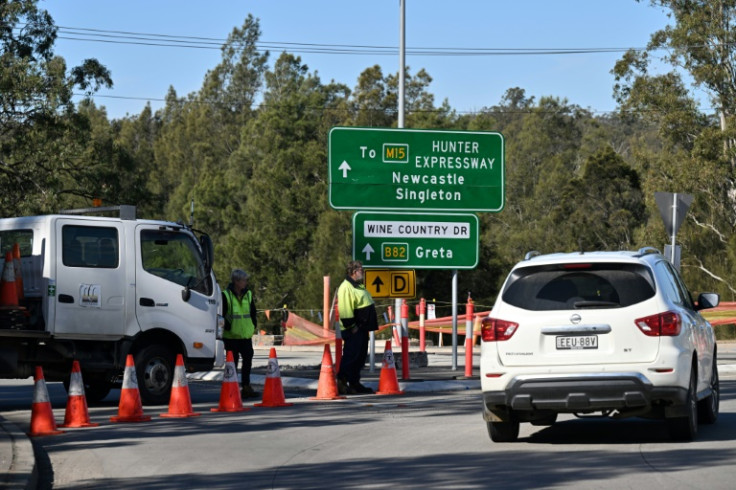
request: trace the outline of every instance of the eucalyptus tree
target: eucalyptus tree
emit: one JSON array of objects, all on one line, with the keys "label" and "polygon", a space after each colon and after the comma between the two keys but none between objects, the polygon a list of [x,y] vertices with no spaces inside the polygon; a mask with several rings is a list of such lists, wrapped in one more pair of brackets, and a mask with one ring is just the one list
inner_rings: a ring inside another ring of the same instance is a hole
[{"label": "eucalyptus tree", "polygon": [[321,276],[317,284],[304,278],[310,271],[324,274],[336,264],[335,255],[344,253],[345,229],[335,238],[334,252],[322,246],[319,253],[314,253],[318,228],[333,233],[335,218],[325,218],[325,213],[333,213],[327,205],[327,128],[326,115],[336,123],[343,124],[340,115],[346,106],[347,88],[337,84],[323,85],[316,73],[310,73],[299,57],[283,52],[272,69],[265,73],[266,84],[262,104],[257,116],[243,128],[241,143],[233,160],[233,170],[248,176],[245,186],[233,197],[243,203],[239,226],[229,228],[222,251],[234,263],[242,264],[252,272],[254,284],[264,307],[276,307],[282,304],[321,304]]},{"label": "eucalyptus tree", "polygon": [[34,0],[15,0],[0,2],[0,186],[3,190],[0,200],[0,209],[3,215],[56,211],[60,208],[80,202],[87,202],[93,192],[85,186],[99,167],[92,168],[85,155],[89,133],[89,120],[77,112],[72,99],[76,88],[90,95],[101,87],[113,85],[108,70],[95,59],[87,59],[79,66],[68,70],[64,58],[54,55],[53,48],[58,30],[46,10],[39,9]]},{"label": "eucalyptus tree", "polygon": [[[231,159],[240,146],[243,128],[255,115],[257,97],[263,86],[263,75],[267,68],[268,52],[261,52],[257,45],[261,33],[258,20],[249,15],[240,28],[233,29],[221,49],[222,56],[219,64],[207,73],[200,90],[180,99],[172,87],[168,94],[165,108],[156,115],[163,123],[155,147],[157,164],[162,170],[159,187],[166,197],[167,204],[165,212],[170,218],[188,221],[191,201],[195,200],[195,224],[209,231],[216,237],[224,234],[228,228],[237,222],[244,203],[233,198],[234,193],[245,185],[247,173],[231,173]],[[237,199],[243,199],[244,195],[240,192]]]},{"label": "eucalyptus tree", "polygon": [[[734,126],[736,110],[736,47],[733,26],[736,19],[736,2],[732,0],[651,0],[650,5],[663,9],[672,20],[671,24],[653,34],[645,51],[628,51],[613,69],[616,80],[614,92],[624,116],[651,124],[659,137],[644,141],[640,137],[632,162],[642,176],[650,217],[645,233],[648,240],[667,240],[653,200],[653,191],[684,192],[694,195],[695,200],[677,237],[683,246],[683,267],[686,280],[696,288],[716,288],[732,296],[736,290],[736,264],[732,250],[733,234],[736,223],[736,155],[734,145]],[[683,81],[681,73],[688,73],[695,85],[705,93],[716,114],[712,117],[702,114],[692,92]],[[658,58],[670,64],[676,69],[668,73],[652,71],[652,60]]]}]

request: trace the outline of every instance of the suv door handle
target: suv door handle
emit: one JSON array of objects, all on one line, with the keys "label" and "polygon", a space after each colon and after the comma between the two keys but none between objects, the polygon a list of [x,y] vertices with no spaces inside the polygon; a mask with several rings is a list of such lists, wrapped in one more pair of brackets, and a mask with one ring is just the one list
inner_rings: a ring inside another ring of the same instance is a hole
[{"label": "suv door handle", "polygon": [[74,299],[73,296],[65,294],[60,294],[57,300],[61,303],[74,303]]}]

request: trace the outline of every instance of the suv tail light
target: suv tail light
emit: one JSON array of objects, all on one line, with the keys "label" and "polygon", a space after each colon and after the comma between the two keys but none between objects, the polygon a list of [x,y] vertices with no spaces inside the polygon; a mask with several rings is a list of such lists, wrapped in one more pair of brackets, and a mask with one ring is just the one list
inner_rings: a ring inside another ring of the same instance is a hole
[{"label": "suv tail light", "polygon": [[487,317],[482,320],[481,325],[481,335],[482,341],[490,342],[497,341],[504,341],[510,339],[518,328],[518,324],[513,322]]},{"label": "suv tail light", "polygon": [[654,337],[659,336],[677,336],[681,330],[681,319],[678,313],[670,311],[638,319],[634,321],[638,327],[645,335]]}]

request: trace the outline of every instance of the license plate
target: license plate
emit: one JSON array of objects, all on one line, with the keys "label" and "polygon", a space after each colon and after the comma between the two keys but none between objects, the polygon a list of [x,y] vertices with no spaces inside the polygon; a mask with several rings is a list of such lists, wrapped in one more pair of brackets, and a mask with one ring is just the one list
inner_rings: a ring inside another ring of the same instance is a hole
[{"label": "license plate", "polygon": [[598,339],[597,335],[591,335],[587,336],[556,336],[556,347],[558,350],[571,349],[598,349]]}]

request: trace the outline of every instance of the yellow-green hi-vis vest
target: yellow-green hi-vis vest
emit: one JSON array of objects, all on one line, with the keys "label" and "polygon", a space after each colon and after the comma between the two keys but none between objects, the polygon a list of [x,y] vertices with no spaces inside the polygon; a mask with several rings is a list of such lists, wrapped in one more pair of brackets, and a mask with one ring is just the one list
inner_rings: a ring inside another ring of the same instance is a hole
[{"label": "yellow-green hi-vis vest", "polygon": [[228,310],[224,316],[230,323],[231,329],[224,332],[223,337],[231,339],[247,339],[252,338],[255,328],[251,317],[250,306],[252,298],[252,291],[248,290],[241,300],[238,300],[234,293],[229,289],[224,291],[228,301]]},{"label": "yellow-green hi-vis vest", "polygon": [[363,284],[359,284],[356,288],[349,280],[345,279],[338,288],[338,311],[340,319],[341,330],[345,330],[352,327],[348,327],[343,323],[343,319],[354,319],[356,310],[368,307],[374,303],[372,297]]}]

